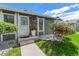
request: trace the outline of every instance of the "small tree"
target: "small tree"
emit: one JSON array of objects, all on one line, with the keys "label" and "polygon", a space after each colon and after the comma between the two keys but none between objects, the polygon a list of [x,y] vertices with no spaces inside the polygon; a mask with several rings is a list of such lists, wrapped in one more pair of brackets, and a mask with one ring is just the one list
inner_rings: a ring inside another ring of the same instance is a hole
[{"label": "small tree", "polygon": [[54,36],[54,39],[60,40],[64,38],[64,35],[71,34],[75,33],[75,31],[74,27],[69,24],[61,22],[59,23],[54,23],[52,24],[52,28]]}]

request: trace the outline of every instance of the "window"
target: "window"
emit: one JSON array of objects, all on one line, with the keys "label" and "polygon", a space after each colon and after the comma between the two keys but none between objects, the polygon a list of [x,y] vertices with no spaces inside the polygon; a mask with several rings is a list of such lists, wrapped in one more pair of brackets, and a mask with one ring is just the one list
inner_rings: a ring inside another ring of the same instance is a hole
[{"label": "window", "polygon": [[14,16],[12,15],[4,15],[4,21],[9,23],[13,23],[14,25]]},{"label": "window", "polygon": [[28,18],[26,17],[21,17],[21,25],[28,25]]},{"label": "window", "polygon": [[39,18],[39,30],[43,30],[43,18]]}]

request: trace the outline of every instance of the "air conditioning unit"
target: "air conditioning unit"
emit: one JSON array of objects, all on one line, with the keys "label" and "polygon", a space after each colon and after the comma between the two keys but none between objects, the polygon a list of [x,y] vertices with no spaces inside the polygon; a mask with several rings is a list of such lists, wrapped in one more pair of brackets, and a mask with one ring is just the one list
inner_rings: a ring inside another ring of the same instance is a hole
[{"label": "air conditioning unit", "polygon": [[15,32],[12,33],[8,33],[2,34],[3,40],[4,41],[14,40],[18,38],[16,38],[17,36]]},{"label": "air conditioning unit", "polygon": [[16,45],[16,40],[17,42],[16,38],[17,40],[17,33],[15,32],[11,32],[13,33],[6,33],[1,35],[1,42],[0,40],[1,44],[0,42],[1,46],[12,47]]}]

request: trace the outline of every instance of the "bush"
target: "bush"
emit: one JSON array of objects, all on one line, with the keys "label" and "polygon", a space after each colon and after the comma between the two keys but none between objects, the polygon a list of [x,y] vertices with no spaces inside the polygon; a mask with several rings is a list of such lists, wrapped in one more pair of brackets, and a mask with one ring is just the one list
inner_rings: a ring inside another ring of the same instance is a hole
[{"label": "bush", "polygon": [[5,23],[5,32],[10,32],[17,31],[17,27],[13,24],[9,23]]},{"label": "bush", "polygon": [[10,32],[17,31],[17,27],[13,24],[4,22],[5,21],[0,21],[0,34],[3,33]]},{"label": "bush", "polygon": [[56,23],[52,24],[52,28],[53,32],[54,34],[54,32],[58,34],[64,34],[62,35],[67,34],[71,34],[75,33],[75,31],[74,27],[69,24],[65,23],[61,23],[63,22],[59,23]]},{"label": "bush", "polygon": [[0,21],[0,35],[3,31],[4,25],[4,22],[2,21]]}]

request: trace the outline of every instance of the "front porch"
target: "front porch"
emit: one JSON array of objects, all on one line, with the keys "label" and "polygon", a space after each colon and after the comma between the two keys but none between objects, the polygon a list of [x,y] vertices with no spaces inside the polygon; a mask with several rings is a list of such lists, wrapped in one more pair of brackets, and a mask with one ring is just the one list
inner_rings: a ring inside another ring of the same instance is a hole
[{"label": "front porch", "polygon": [[53,38],[53,34],[48,34],[50,35],[46,35],[36,36],[32,36],[24,38],[18,38],[18,40],[21,46],[27,45],[33,43],[35,43],[33,42],[39,39],[46,40],[52,40]]}]

